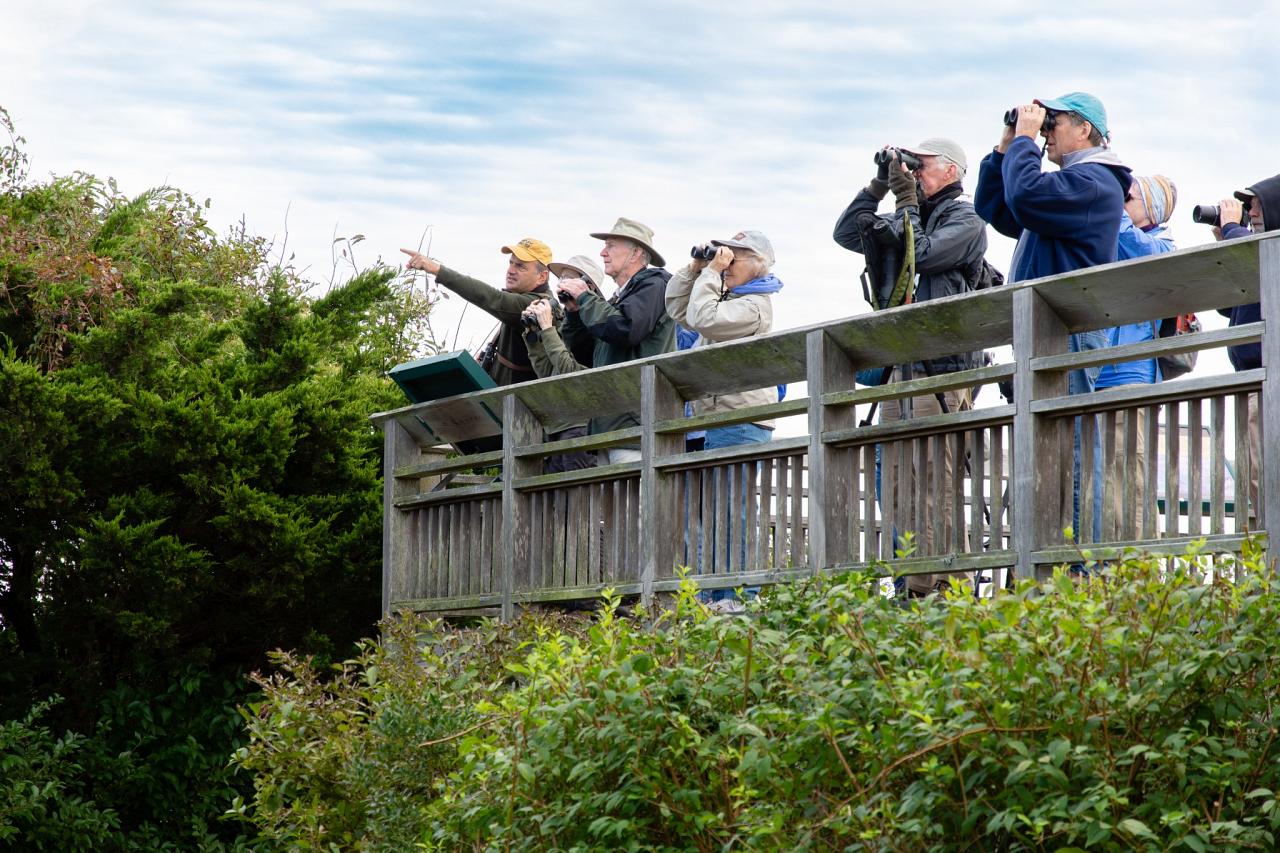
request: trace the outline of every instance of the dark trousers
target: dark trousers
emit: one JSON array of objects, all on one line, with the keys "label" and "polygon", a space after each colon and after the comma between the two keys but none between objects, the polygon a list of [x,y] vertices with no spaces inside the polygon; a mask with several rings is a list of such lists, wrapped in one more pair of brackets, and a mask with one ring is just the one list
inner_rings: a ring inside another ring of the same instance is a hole
[{"label": "dark trousers", "polygon": [[[590,468],[597,466],[596,453],[592,451],[572,451],[567,453],[546,457],[543,464],[543,473],[557,473]],[[548,441],[554,441],[578,438],[584,438],[587,434],[587,425],[573,427],[557,432],[549,434]]]}]

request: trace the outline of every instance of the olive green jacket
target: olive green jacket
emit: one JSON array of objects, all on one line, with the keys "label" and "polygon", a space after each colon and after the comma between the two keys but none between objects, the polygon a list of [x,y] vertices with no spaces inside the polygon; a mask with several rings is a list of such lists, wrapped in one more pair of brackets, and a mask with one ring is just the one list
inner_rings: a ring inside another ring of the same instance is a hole
[{"label": "olive green jacket", "polygon": [[[552,302],[554,321],[557,326],[562,323],[564,313],[546,284],[530,292],[516,292],[499,289],[476,279],[464,275],[442,265],[436,276],[437,282],[494,317],[502,324],[493,342],[494,352],[492,358],[482,358],[482,366],[490,377],[500,386],[533,380],[541,375],[534,369],[524,337],[525,330],[521,317],[522,312],[537,299],[546,298]],[[546,424],[547,433],[556,433],[574,424]]]}]

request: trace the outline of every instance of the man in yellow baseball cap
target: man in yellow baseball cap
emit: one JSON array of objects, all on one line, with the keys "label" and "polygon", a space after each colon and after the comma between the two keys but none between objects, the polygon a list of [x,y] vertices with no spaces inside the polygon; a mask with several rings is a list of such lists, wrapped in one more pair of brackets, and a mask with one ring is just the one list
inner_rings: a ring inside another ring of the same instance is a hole
[{"label": "man in yellow baseball cap", "polygon": [[[460,273],[425,255],[409,249],[400,249],[409,257],[406,267],[434,275],[437,282],[496,318],[501,324],[496,335],[485,348],[480,361],[486,372],[499,386],[536,379],[523,336],[522,312],[536,299],[549,299],[554,304],[548,282],[552,252],[545,242],[526,236],[516,242],[501,247],[501,252],[509,256],[504,288],[500,289]],[[563,316],[556,304],[557,323]]]}]

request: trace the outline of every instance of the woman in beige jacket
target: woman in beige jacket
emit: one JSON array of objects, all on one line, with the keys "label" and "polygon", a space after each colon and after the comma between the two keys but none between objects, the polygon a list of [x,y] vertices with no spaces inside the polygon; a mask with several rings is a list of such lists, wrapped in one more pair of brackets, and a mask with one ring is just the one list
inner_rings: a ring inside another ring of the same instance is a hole
[{"label": "woman in beige jacket", "polygon": [[[773,248],[766,236],[758,231],[743,231],[728,239],[710,241],[716,252],[710,259],[696,259],[669,280],[666,287],[665,301],[667,313],[682,327],[698,334],[697,346],[765,334],[771,331],[773,314],[771,296],[782,288],[782,282],[770,272],[774,262]],[[778,388],[769,388],[711,396],[692,401],[693,414],[698,415],[738,410],[778,402]],[[704,447],[708,449],[769,441],[775,424],[771,419],[763,418],[754,422],[708,429]]]},{"label": "woman in beige jacket", "polygon": [[[770,271],[775,259],[771,243],[760,231],[744,231],[727,240],[714,240],[697,252],[711,257],[697,258],[667,282],[665,301],[667,313],[682,327],[699,335],[693,347],[768,333],[772,326],[772,294],[779,291],[783,285]],[[686,525],[686,558],[700,574],[720,575],[745,572],[754,566],[753,554],[747,554],[747,501],[756,501],[755,495],[743,495],[737,507],[728,507],[725,495],[734,479],[746,477],[745,463],[731,464],[722,480],[716,473],[687,479],[686,489],[711,491],[711,515]],[[770,441],[774,425],[771,419],[763,418],[749,422],[707,429],[704,450]],[[717,395],[691,401],[694,415],[736,411],[779,401],[778,387]],[[709,589],[699,595],[712,609],[736,613],[744,608],[732,589]],[[716,545],[710,554],[703,554],[703,540],[735,543],[722,554]],[[708,505],[703,499],[686,502],[686,513],[701,515],[699,508]],[[731,528],[726,531],[717,530],[704,536],[703,523]],[[747,588],[746,595],[752,596],[759,588]]]}]

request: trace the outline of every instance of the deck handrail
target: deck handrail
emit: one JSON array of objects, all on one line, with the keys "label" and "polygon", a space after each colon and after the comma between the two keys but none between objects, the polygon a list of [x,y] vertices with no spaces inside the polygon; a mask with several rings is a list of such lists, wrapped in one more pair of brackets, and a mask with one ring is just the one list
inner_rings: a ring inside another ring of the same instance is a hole
[{"label": "deck handrail", "polygon": [[[531,575],[527,542],[530,489],[592,485],[603,490],[615,478],[638,479],[639,592],[647,596],[664,587],[677,551],[669,536],[689,515],[679,496],[681,471],[752,456],[751,451],[702,454],[682,464],[684,400],[787,383],[807,382],[808,397],[789,398],[770,413],[808,413],[808,439],[788,441],[784,452],[804,454],[785,474],[808,489],[798,507],[807,515],[804,544],[810,572],[849,563],[848,501],[866,497],[850,491],[867,480],[842,474],[864,445],[922,432],[945,437],[1000,422],[1011,426],[1010,456],[1010,554],[1018,574],[1044,572],[1043,557],[1061,540],[1062,494],[1061,422],[1077,413],[1129,407],[1153,410],[1216,392],[1261,393],[1263,446],[1280,436],[1280,372],[1264,367],[1280,364],[1280,336],[1265,333],[1280,324],[1280,240],[1265,234],[807,326],[395,409],[370,416],[385,431],[384,612],[425,598],[397,588],[434,539],[414,527],[414,508],[466,498],[497,500],[502,515],[480,507],[474,513],[503,553],[490,555],[494,591],[441,598],[501,605],[504,614],[538,590]],[[1264,369],[1231,376],[1203,377],[1067,398],[1066,370],[1081,366],[1257,341],[1262,343]],[[563,448],[544,439],[544,424],[625,412],[640,412],[641,427],[591,438],[595,446],[641,442],[640,465],[576,478],[542,474],[541,455]],[[1261,301],[1263,322],[1117,348],[1108,355],[1066,353],[1069,333],[1239,305]],[[942,416],[926,424],[858,426],[854,407],[863,402],[929,393],[960,382],[987,383],[1011,377],[1015,398],[1012,406]],[[871,389],[854,389],[857,370],[1005,346],[1013,345],[1014,363]],[[452,442],[504,434],[504,451],[481,455],[487,465],[502,460],[502,483],[494,487],[468,486],[469,494],[436,499],[422,494],[444,472],[466,469],[462,461],[442,459],[442,448]],[[1280,531],[1280,465],[1262,466],[1258,528]],[[768,444],[755,447],[761,457],[782,452]],[[719,425],[735,420],[730,414],[699,421]],[[599,548],[593,528],[582,547]]]}]

